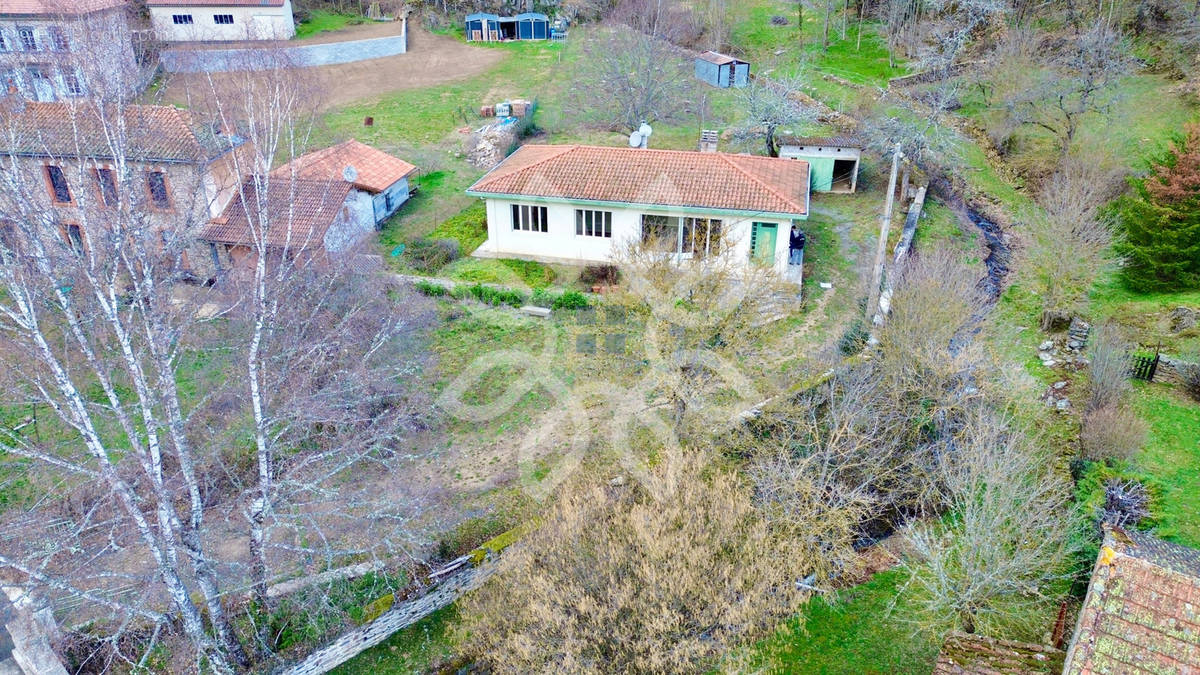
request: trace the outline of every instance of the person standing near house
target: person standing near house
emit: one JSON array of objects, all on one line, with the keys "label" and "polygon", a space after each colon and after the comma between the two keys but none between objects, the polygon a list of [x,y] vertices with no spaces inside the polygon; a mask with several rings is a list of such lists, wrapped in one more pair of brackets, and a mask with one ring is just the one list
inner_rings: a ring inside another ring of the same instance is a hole
[{"label": "person standing near house", "polygon": [[789,265],[801,265],[803,261],[803,255],[806,239],[803,230],[798,227],[794,226],[791,231],[789,249]]}]

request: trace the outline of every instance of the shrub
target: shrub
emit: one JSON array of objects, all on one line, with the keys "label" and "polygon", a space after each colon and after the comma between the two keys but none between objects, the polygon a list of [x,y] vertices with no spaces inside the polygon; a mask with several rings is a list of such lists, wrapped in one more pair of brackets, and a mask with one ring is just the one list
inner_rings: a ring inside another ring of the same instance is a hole
[{"label": "shrub", "polygon": [[620,273],[618,267],[614,265],[589,265],[584,267],[580,274],[579,281],[589,288],[596,285],[614,285],[618,283],[620,279]]},{"label": "shrub", "polygon": [[1151,516],[1151,495],[1146,486],[1139,481],[1110,478],[1105,485],[1105,502],[1098,516],[1101,522],[1120,527],[1133,527]]},{"label": "shrub", "polygon": [[459,247],[456,241],[448,239],[441,239],[433,240],[425,238],[421,238],[409,242],[406,248],[405,255],[410,265],[421,272],[430,273],[437,271],[459,257]]},{"label": "shrub", "polygon": [[553,301],[552,309],[569,309],[574,310],[586,308],[590,304],[585,296],[581,292],[570,290],[565,292]]},{"label": "shrub", "polygon": [[1089,397],[1084,410],[1089,412],[1103,408],[1121,405],[1131,386],[1129,380],[1128,344],[1122,340],[1114,326],[1106,325],[1097,328],[1094,333],[1090,350],[1089,377],[1090,375]]},{"label": "shrub", "polygon": [[857,317],[847,328],[839,340],[838,346],[841,353],[848,356],[856,354],[862,351],[868,340],[870,334],[863,319]]},{"label": "shrub", "polygon": [[470,286],[456,288],[456,291],[461,289],[462,294],[454,297],[472,297],[481,302],[494,306],[508,305],[519,307],[525,303],[526,297],[523,293],[513,290],[475,284]]},{"label": "shrub", "polygon": [[415,287],[417,291],[424,295],[432,297],[439,297],[446,296],[449,292],[447,288],[439,284],[421,280],[416,283]]},{"label": "shrub", "polygon": [[1084,459],[1095,461],[1129,460],[1138,452],[1145,441],[1148,429],[1146,423],[1138,417],[1128,407],[1121,405],[1107,405],[1103,407],[1085,412],[1080,437],[1082,455]]},{"label": "shrub", "polygon": [[530,299],[530,304],[540,307],[552,309],[559,296],[544,289],[539,288],[534,290]]}]

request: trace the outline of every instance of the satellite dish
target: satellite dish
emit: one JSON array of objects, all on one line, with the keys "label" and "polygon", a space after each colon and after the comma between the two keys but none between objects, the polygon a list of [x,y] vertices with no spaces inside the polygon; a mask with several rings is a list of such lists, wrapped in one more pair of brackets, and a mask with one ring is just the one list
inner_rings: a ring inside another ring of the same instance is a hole
[{"label": "satellite dish", "polygon": [[357,180],[358,174],[357,170],[351,165],[347,165],[344,169],[342,175],[345,181],[349,183],[353,183]]},{"label": "satellite dish", "polygon": [[636,131],[631,133],[629,139],[629,144],[631,148],[639,148],[642,146],[644,138],[640,132]]},{"label": "satellite dish", "polygon": [[638,131],[643,138],[648,140],[652,133],[652,127],[643,121]]}]

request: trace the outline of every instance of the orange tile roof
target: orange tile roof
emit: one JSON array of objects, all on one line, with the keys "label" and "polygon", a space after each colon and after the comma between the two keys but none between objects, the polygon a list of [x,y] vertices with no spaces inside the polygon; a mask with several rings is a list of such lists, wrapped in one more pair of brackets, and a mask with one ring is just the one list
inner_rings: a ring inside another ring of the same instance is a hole
[{"label": "orange tile roof", "polygon": [[0,0],[0,15],[12,14],[17,15],[78,15],[120,7],[126,5],[126,0]]},{"label": "orange tile roof", "polygon": [[[44,103],[28,102],[0,110],[0,154],[43,156],[78,156],[108,159],[113,156],[113,134],[117,115],[114,108],[101,109],[89,103],[59,102]],[[121,144],[127,157],[132,160],[178,162],[204,161],[222,154],[233,145],[241,145],[241,139],[218,137],[196,122],[189,111],[171,106],[147,105],[126,105],[121,108],[126,137]]]},{"label": "orange tile roof", "polygon": [[468,194],[479,196],[500,195],[705,209],[802,217],[808,214],[809,165],[805,161],[732,154],[572,145],[525,145],[468,189]]},{"label": "orange tile roof", "polygon": [[[271,180],[267,189],[266,209],[270,214],[265,245],[272,248],[282,248],[286,246],[291,250],[318,250],[323,248],[325,233],[341,214],[352,185],[342,180]],[[247,213],[245,204],[258,205],[255,179],[246,178],[241,191],[229,204],[220,218],[213,220],[204,227],[199,238],[205,241],[220,243],[250,245],[254,243],[252,224],[256,227],[260,224]]]},{"label": "orange tile roof", "polygon": [[1157,673],[1200,673],[1200,551],[1168,543],[1144,533],[1111,528],[1107,534],[1095,567],[1085,603],[1079,617],[1064,673],[1071,675],[1137,675]]},{"label": "orange tile roof", "polygon": [[410,175],[418,169],[414,165],[353,139],[337,145],[305,154],[275,169],[271,174],[284,177],[291,176],[294,169],[297,178],[328,180],[343,179],[345,167],[352,166],[358,175],[353,184],[356,188],[375,193],[382,192],[398,181]]}]

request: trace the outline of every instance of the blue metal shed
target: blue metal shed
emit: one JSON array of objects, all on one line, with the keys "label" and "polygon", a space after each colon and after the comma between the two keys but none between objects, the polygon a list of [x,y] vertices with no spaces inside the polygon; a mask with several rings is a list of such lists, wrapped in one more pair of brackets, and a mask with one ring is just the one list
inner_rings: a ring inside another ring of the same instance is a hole
[{"label": "blue metal shed", "polygon": [[732,57],[714,52],[709,51],[703,53],[696,58],[695,65],[695,76],[713,86],[724,88],[733,87],[743,87],[748,84],[750,63]]},{"label": "blue metal shed", "polygon": [[549,20],[545,14],[535,13],[534,12],[518,14],[515,18],[517,25],[517,31],[518,39],[523,40],[544,40],[550,37]]},{"label": "blue metal shed", "polygon": [[476,13],[467,16],[465,20],[466,37],[468,41],[494,41],[500,39],[500,20],[498,15],[486,13]]}]

